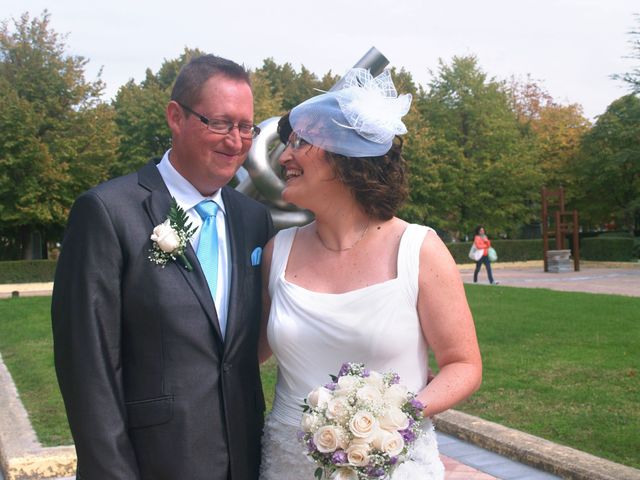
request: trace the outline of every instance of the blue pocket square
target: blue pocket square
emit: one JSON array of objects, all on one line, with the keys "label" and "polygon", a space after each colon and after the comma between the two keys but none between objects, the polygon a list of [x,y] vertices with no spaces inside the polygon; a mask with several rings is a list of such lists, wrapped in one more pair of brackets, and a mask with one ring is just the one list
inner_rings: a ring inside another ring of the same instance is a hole
[{"label": "blue pocket square", "polygon": [[256,247],[251,254],[251,262],[252,266],[257,266],[261,264],[262,248],[260,247]]}]

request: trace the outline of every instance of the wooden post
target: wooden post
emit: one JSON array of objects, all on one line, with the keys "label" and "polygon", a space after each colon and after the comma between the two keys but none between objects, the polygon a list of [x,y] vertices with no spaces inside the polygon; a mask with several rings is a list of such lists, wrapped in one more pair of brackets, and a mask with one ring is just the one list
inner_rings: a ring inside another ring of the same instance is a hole
[{"label": "wooden post", "polygon": [[548,272],[548,268],[547,253],[549,249],[548,234],[548,221],[547,200],[547,196],[546,187],[542,187],[542,213],[541,220],[542,226],[543,248],[543,258],[544,272]]},{"label": "wooden post", "polygon": [[[548,190],[543,186],[541,191],[542,201],[542,219],[543,255],[544,271],[549,273],[549,263],[548,259],[549,251],[549,237],[555,233],[555,246],[556,250],[565,250],[565,235],[569,233],[569,223],[563,219],[566,217],[572,217],[572,246],[574,258],[574,267],[575,271],[579,271],[579,262],[580,258],[579,247],[579,228],[577,211],[569,212],[565,211],[565,201],[564,190],[561,185],[557,190]],[[550,213],[549,202],[549,197],[558,197],[558,202],[557,209]],[[550,228],[550,220],[556,222],[552,231]]]},{"label": "wooden post", "polygon": [[580,271],[580,261],[579,238],[579,231],[578,214],[577,210],[573,210],[573,245],[574,271]]}]

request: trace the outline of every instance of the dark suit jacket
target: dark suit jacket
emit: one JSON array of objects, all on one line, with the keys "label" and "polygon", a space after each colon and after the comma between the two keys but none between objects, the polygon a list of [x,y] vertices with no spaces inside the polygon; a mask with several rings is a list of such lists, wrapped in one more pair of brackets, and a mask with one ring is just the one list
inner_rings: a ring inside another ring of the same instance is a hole
[{"label": "dark suit jacket", "polygon": [[80,196],[73,206],[57,268],[52,303],[55,365],[77,451],[79,478],[92,480],[123,479],[257,480],[264,407],[257,355],[261,301],[260,267],[252,265],[250,255],[255,247],[263,247],[272,234],[273,225],[266,207],[226,186],[222,193],[226,208],[231,258],[231,278],[228,325],[223,343],[213,301],[193,249],[188,245],[187,256],[194,269],[190,273],[173,261],[163,268],[148,259],[153,227],[166,220],[171,198],[153,160],[138,172],[104,183]]}]

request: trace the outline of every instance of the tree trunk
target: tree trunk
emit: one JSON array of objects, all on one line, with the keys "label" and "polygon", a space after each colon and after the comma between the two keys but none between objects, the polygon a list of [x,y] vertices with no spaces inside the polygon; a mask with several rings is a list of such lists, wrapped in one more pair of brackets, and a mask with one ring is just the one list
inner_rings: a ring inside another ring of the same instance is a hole
[{"label": "tree trunk", "polygon": [[41,233],[31,226],[22,226],[19,230],[20,243],[21,247],[21,258],[24,260],[30,260],[47,258],[45,253],[43,256],[43,239]]},{"label": "tree trunk", "polygon": [[21,260],[29,260],[33,259],[32,250],[33,252],[33,245],[32,230],[30,226],[21,226],[19,230],[19,236],[21,256]]}]

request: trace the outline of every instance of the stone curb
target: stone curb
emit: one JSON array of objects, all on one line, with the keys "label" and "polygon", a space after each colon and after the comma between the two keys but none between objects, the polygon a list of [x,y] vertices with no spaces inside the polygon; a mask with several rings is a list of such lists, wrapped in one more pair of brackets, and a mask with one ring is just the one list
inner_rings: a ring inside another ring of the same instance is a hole
[{"label": "stone curb", "polygon": [[454,410],[450,410],[436,416],[433,421],[438,430],[517,461],[570,480],[640,480],[640,470],[603,459],[581,451],[554,443],[547,440]]},{"label": "stone curb", "polygon": [[76,463],[75,448],[71,446],[45,448],[40,444],[29,420],[28,415],[20,399],[13,380],[0,355],[0,410],[0,469],[4,475],[5,480],[24,480],[47,479],[73,475],[75,471]]},{"label": "stone curb", "polygon": [[53,287],[53,282],[43,282],[39,283],[32,283],[10,284],[0,284],[0,298],[7,298],[15,296],[19,296],[23,297],[28,296],[47,296],[51,295]]}]

